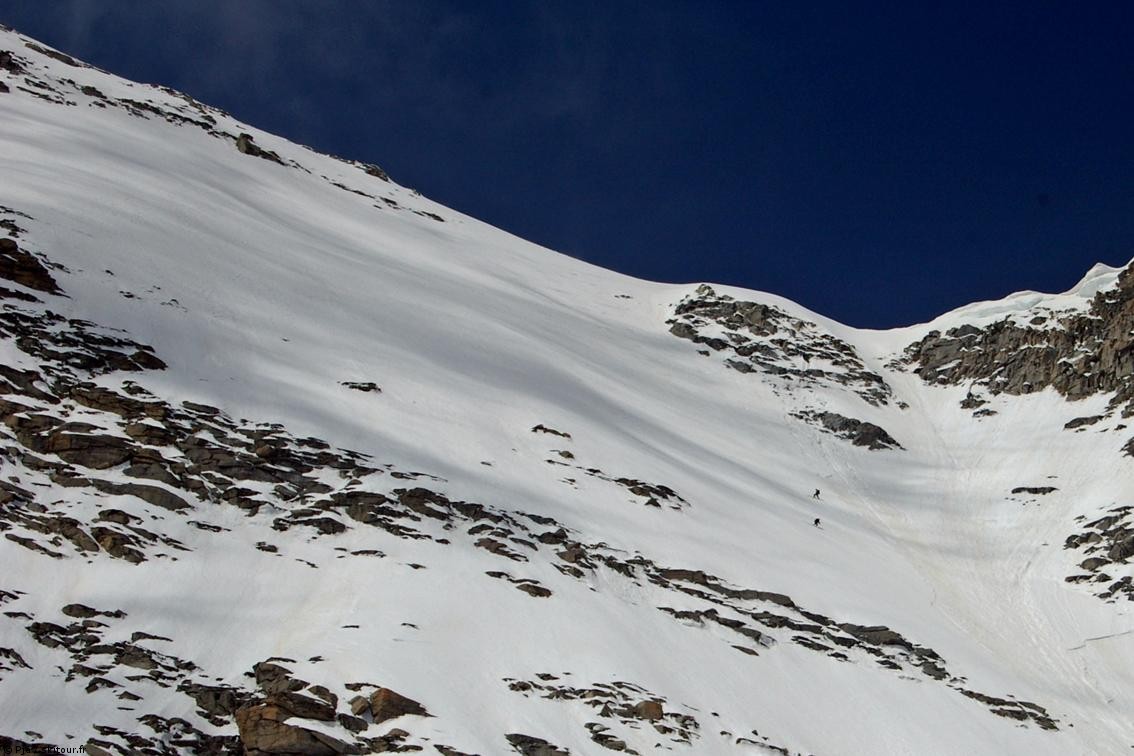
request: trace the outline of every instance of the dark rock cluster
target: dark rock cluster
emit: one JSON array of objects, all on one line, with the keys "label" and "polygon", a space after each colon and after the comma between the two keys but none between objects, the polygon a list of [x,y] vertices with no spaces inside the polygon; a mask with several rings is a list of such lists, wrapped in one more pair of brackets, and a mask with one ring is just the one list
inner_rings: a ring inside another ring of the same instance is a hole
[{"label": "dark rock cluster", "polygon": [[890,434],[878,425],[828,411],[818,412],[806,410],[797,413],[793,413],[793,417],[807,421],[838,437],[851,441],[852,445],[865,447],[871,450],[898,449],[904,448]]},{"label": "dark rock cluster", "polygon": [[[643,505],[655,508],[662,508],[663,504],[670,509],[680,511],[690,506],[688,501],[670,487],[662,484],[652,483],[629,477],[615,477],[606,473],[602,469],[565,462],[560,459],[549,458],[545,460],[548,464],[566,467],[581,472],[587,476],[613,483],[621,487],[634,496],[640,498]],[[567,456],[559,452],[564,459],[573,459],[573,455]],[[565,482],[574,483],[574,479],[566,479]]]},{"label": "dark rock cluster", "polygon": [[[365,754],[420,749],[400,747],[408,732],[395,728],[378,737],[359,735],[371,727],[406,715],[429,716],[428,712],[417,702],[387,688],[348,683],[347,689],[375,688],[369,696],[356,696],[349,701],[350,712],[338,712],[339,696],[324,687],[293,678],[291,671],[275,662],[287,660],[270,659],[254,665],[253,673],[260,692],[240,699],[235,692],[229,700],[221,700],[221,707],[214,706],[215,698],[207,698],[205,703],[213,706],[213,713],[222,717],[232,715],[238,727],[240,741],[246,756],[266,756],[270,754],[292,754],[308,756],[334,756],[338,754]],[[341,739],[296,723],[288,723],[291,719],[313,721],[339,727],[345,735]],[[196,695],[199,704],[203,701],[200,690]]]},{"label": "dark rock cluster", "polygon": [[[898,366],[910,366],[925,382],[945,385],[972,384],[982,386],[993,394],[1028,394],[1050,387],[1072,401],[1101,393],[1115,393],[1109,410],[1121,410],[1123,418],[1134,414],[1134,268],[1122,270],[1115,288],[1098,292],[1091,300],[1087,310],[1037,315],[1025,325],[1007,318],[982,328],[965,324],[942,333],[935,330],[907,348]],[[1097,421],[1092,418],[1083,418],[1067,425],[1072,428]]]},{"label": "dark rock cluster", "polygon": [[1103,517],[1087,522],[1085,517],[1076,518],[1081,525],[1081,531],[1070,536],[1064,541],[1064,548],[1076,551],[1087,557],[1078,566],[1086,572],[1066,577],[1067,582],[1090,584],[1096,595],[1108,601],[1114,601],[1123,598],[1134,602],[1134,581],[1129,574],[1116,579],[1108,571],[1129,563],[1134,557],[1134,506],[1125,505],[1112,508]]},{"label": "dark rock cluster", "polygon": [[[57,294],[62,292],[48,270],[38,258],[20,248],[14,238],[0,238],[0,277],[35,291]],[[14,221],[9,222],[14,226]]]},{"label": "dark rock cluster", "polygon": [[874,405],[886,405],[892,400],[892,389],[880,375],[869,370],[853,346],[822,330],[814,323],[793,317],[777,307],[735,299],[718,293],[708,285],[703,285],[675,306],[673,317],[666,321],[673,335],[707,347],[701,354],[716,353],[723,357],[726,365],[743,373],[760,373],[802,386],[837,385],[844,387]]},{"label": "dark rock cluster", "polygon": [[366,393],[381,393],[381,389],[376,383],[372,382],[345,381],[340,383],[345,387],[354,390]]},{"label": "dark rock cluster", "polygon": [[[535,696],[561,702],[579,701],[593,711],[593,716],[621,725],[631,730],[638,730],[648,727],[669,742],[679,745],[691,745],[699,736],[700,722],[691,714],[665,708],[666,699],[636,684],[623,681],[597,682],[578,687],[562,679],[570,674],[539,673],[531,680],[504,679],[510,690],[525,696]],[[631,754],[639,754],[611,732],[612,727],[597,720],[583,724],[591,740],[604,748]],[[520,753],[541,753],[536,748]],[[508,740],[513,741],[517,736],[510,735]],[[553,749],[544,753],[556,753]],[[547,742],[538,740],[539,745]]]},{"label": "dark rock cluster", "polygon": [[570,752],[560,748],[541,738],[519,733],[510,733],[505,736],[513,751],[525,756],[570,756]]},{"label": "dark rock cluster", "polygon": [[279,155],[273,151],[265,149],[255,144],[254,139],[250,134],[242,133],[236,139],[236,149],[243,154],[261,158],[282,165],[286,165]]}]

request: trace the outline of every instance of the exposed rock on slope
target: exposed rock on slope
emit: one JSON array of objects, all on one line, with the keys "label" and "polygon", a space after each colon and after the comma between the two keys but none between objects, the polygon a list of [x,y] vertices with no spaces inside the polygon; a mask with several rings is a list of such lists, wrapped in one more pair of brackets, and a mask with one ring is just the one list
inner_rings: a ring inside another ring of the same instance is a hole
[{"label": "exposed rock on slope", "polygon": [[1110,405],[1111,411],[1121,408],[1123,418],[1134,414],[1134,268],[1127,267],[1118,277],[1117,287],[1096,292],[1085,312],[1038,314],[1024,326],[1009,317],[985,327],[962,325],[942,333],[934,331],[906,349],[903,361],[928,383],[942,384],[975,383],[995,394],[1025,394],[1051,387],[1072,401],[1096,394],[1115,393]]},{"label": "exposed rock on slope", "polygon": [[1077,518],[1083,530],[1066,538],[1064,548],[1078,551],[1087,557],[1078,566],[1087,572],[1067,577],[1068,582],[1093,584],[1093,589],[1100,598],[1111,601],[1124,597],[1134,602],[1134,579],[1129,575],[1115,577],[1112,572],[1123,569],[1124,565],[1134,559],[1134,506],[1126,505],[1110,509],[1103,517],[1087,522],[1085,517]]},{"label": "exposed rock on slope", "polygon": [[793,317],[779,308],[754,302],[737,301],[728,295],[720,295],[711,287],[704,284],[675,306],[673,318],[666,321],[673,335],[707,347],[725,358],[725,365],[744,373],[754,372],[803,386],[836,385],[845,387],[873,405],[885,405],[892,400],[892,389],[881,376],[869,370],[851,345],[820,329],[816,324]]},{"label": "exposed rock on slope", "polygon": [[902,449],[901,445],[882,428],[874,424],[828,411],[820,412],[804,411],[793,415],[799,418],[817,424],[827,431],[841,438],[849,440],[856,446],[863,446],[871,450],[892,449]]},{"label": "exposed rock on slope", "polygon": [[[52,276],[39,260],[30,254],[20,249],[15,240],[10,238],[0,238],[0,277],[37,291],[51,293],[61,293]],[[10,221],[14,227],[14,221]]]}]

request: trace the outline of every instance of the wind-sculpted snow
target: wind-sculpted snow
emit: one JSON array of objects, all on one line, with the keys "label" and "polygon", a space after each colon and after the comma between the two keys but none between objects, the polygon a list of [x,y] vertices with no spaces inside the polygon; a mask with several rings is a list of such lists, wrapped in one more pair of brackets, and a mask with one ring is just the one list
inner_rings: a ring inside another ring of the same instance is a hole
[{"label": "wind-sculpted snow", "polygon": [[[0,748],[83,748],[90,754],[435,752],[445,755],[631,753],[1121,753],[1134,744],[1130,601],[1132,465],[1119,407],[1125,309],[1114,271],[1097,270],[1067,295],[1026,294],[949,313],[932,324],[887,332],[855,331],[770,294],[718,287],[666,286],[628,279],[530,245],[398,186],[378,167],[300,148],[175,91],[126,82],[17,34],[0,30],[0,647]],[[1013,371],[1036,372],[1027,352],[993,348],[996,332],[1024,328],[1043,313],[1052,344],[1068,326],[1092,371],[1079,391],[1014,391]],[[988,372],[959,379],[935,350],[954,348],[963,370]]]}]

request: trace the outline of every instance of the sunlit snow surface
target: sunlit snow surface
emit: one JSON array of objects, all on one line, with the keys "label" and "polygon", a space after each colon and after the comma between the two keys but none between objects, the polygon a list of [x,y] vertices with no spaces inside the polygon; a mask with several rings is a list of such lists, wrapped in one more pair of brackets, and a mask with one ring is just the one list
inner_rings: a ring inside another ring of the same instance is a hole
[{"label": "sunlit snow surface", "polygon": [[[684,747],[647,728],[613,728],[641,754],[665,748],[700,754],[760,751],[736,738],[757,732],[788,751],[821,754],[1114,754],[1134,748],[1134,620],[1130,602],[1107,603],[1067,581],[1079,558],[1062,547],[1080,514],[1092,519],[1134,493],[1134,463],[1121,456],[1122,432],[1066,432],[1067,420],[1102,412],[1108,396],[1070,403],[1052,392],[990,400],[996,415],[978,420],[958,406],[966,388],[929,387],[908,371],[887,367],[905,346],[934,329],[1079,308],[1119,273],[1100,265],[1065,295],[1024,293],[959,309],[923,326],[879,333],[841,326],[773,295],[717,286],[718,293],[774,305],[846,341],[893,388],[896,402],[876,408],[838,386],[801,387],[728,369],[669,333],[666,319],[695,286],[662,285],[620,276],[525,242],[344,163],[214,114],[219,131],[250,134],[288,166],[250,156],[200,128],[132,115],[71,88],[65,106],[16,89],[20,76],[6,76],[13,92],[0,95],[0,204],[31,216],[20,243],[68,269],[54,274],[68,297],[46,297],[52,311],[122,330],[153,348],[170,367],[128,376],[168,403],[190,400],[372,456],[375,461],[440,477],[429,488],[501,510],[553,517],[580,539],[673,567],[705,571],[735,586],[783,593],[810,611],[860,625],[883,625],[938,653],[971,690],[1041,704],[1060,725],[1056,732],[1004,718],[942,683],[857,660],[842,662],[784,640],[752,657],[735,650],[725,628],[678,622],[657,607],[697,607],[696,601],[599,567],[580,580],[562,575],[545,559],[511,563],[456,537],[448,547],[361,527],[318,539],[302,528],[275,534],[270,516],[198,500],[192,516],[230,530],[211,534],[129,496],[100,501],[149,518],[192,550],[134,565],[100,555],[53,560],[0,538],[0,588],[27,593],[5,609],[60,623],[59,607],[72,602],[128,612],[128,627],[173,639],[154,648],[195,662],[207,678],[239,686],[253,664],[273,656],[292,658],[295,676],[347,696],[344,682],[378,682],[423,703],[434,717],[390,722],[410,731],[416,744],[442,743],[483,755],[510,752],[504,733],[526,732],[578,753],[602,752],[582,725],[601,720],[584,704],[519,695],[503,681],[551,673],[575,685],[630,681],[698,719],[699,735]],[[0,683],[0,734],[23,738],[30,730],[57,744],[83,743],[97,723],[135,732],[142,713],[184,717],[208,732],[236,733],[204,723],[185,694],[152,687],[131,711],[110,691],[84,692],[84,679],[66,683],[52,652],[36,644],[21,622],[0,617],[0,645],[17,651],[35,667],[3,673]],[[0,46],[34,63],[36,72],[96,87],[104,96],[184,107],[172,94],[44,57],[5,31]],[[883,426],[905,450],[866,451],[791,417],[804,408],[834,411]],[[546,461],[569,449],[576,465],[671,487],[689,504],[681,509],[647,507],[620,487]],[[537,579],[553,595],[536,599],[485,572]],[[1010,489],[1042,484],[1059,490],[1026,505]],[[4,341],[4,364],[32,368],[37,362]],[[79,495],[69,488],[37,488],[45,502]],[[337,549],[381,549],[385,558],[343,557]],[[381,394],[349,390],[346,381],[376,382]],[[570,440],[530,431],[539,423],[571,434]],[[253,547],[267,538],[281,556]]]}]

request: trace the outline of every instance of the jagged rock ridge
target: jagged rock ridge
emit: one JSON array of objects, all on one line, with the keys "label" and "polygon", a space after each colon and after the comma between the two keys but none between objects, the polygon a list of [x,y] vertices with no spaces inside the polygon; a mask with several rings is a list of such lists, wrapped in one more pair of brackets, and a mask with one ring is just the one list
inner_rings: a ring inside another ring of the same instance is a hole
[{"label": "jagged rock ridge", "polygon": [[1110,410],[1120,410],[1123,417],[1134,415],[1134,274],[1128,266],[1119,276],[1116,287],[1097,292],[1085,312],[1038,314],[1023,326],[1008,318],[984,327],[960,325],[943,333],[934,330],[906,350],[903,360],[929,384],[970,384],[983,387],[993,394],[1027,394],[1051,387],[1073,402],[1095,394],[1112,394]]}]

